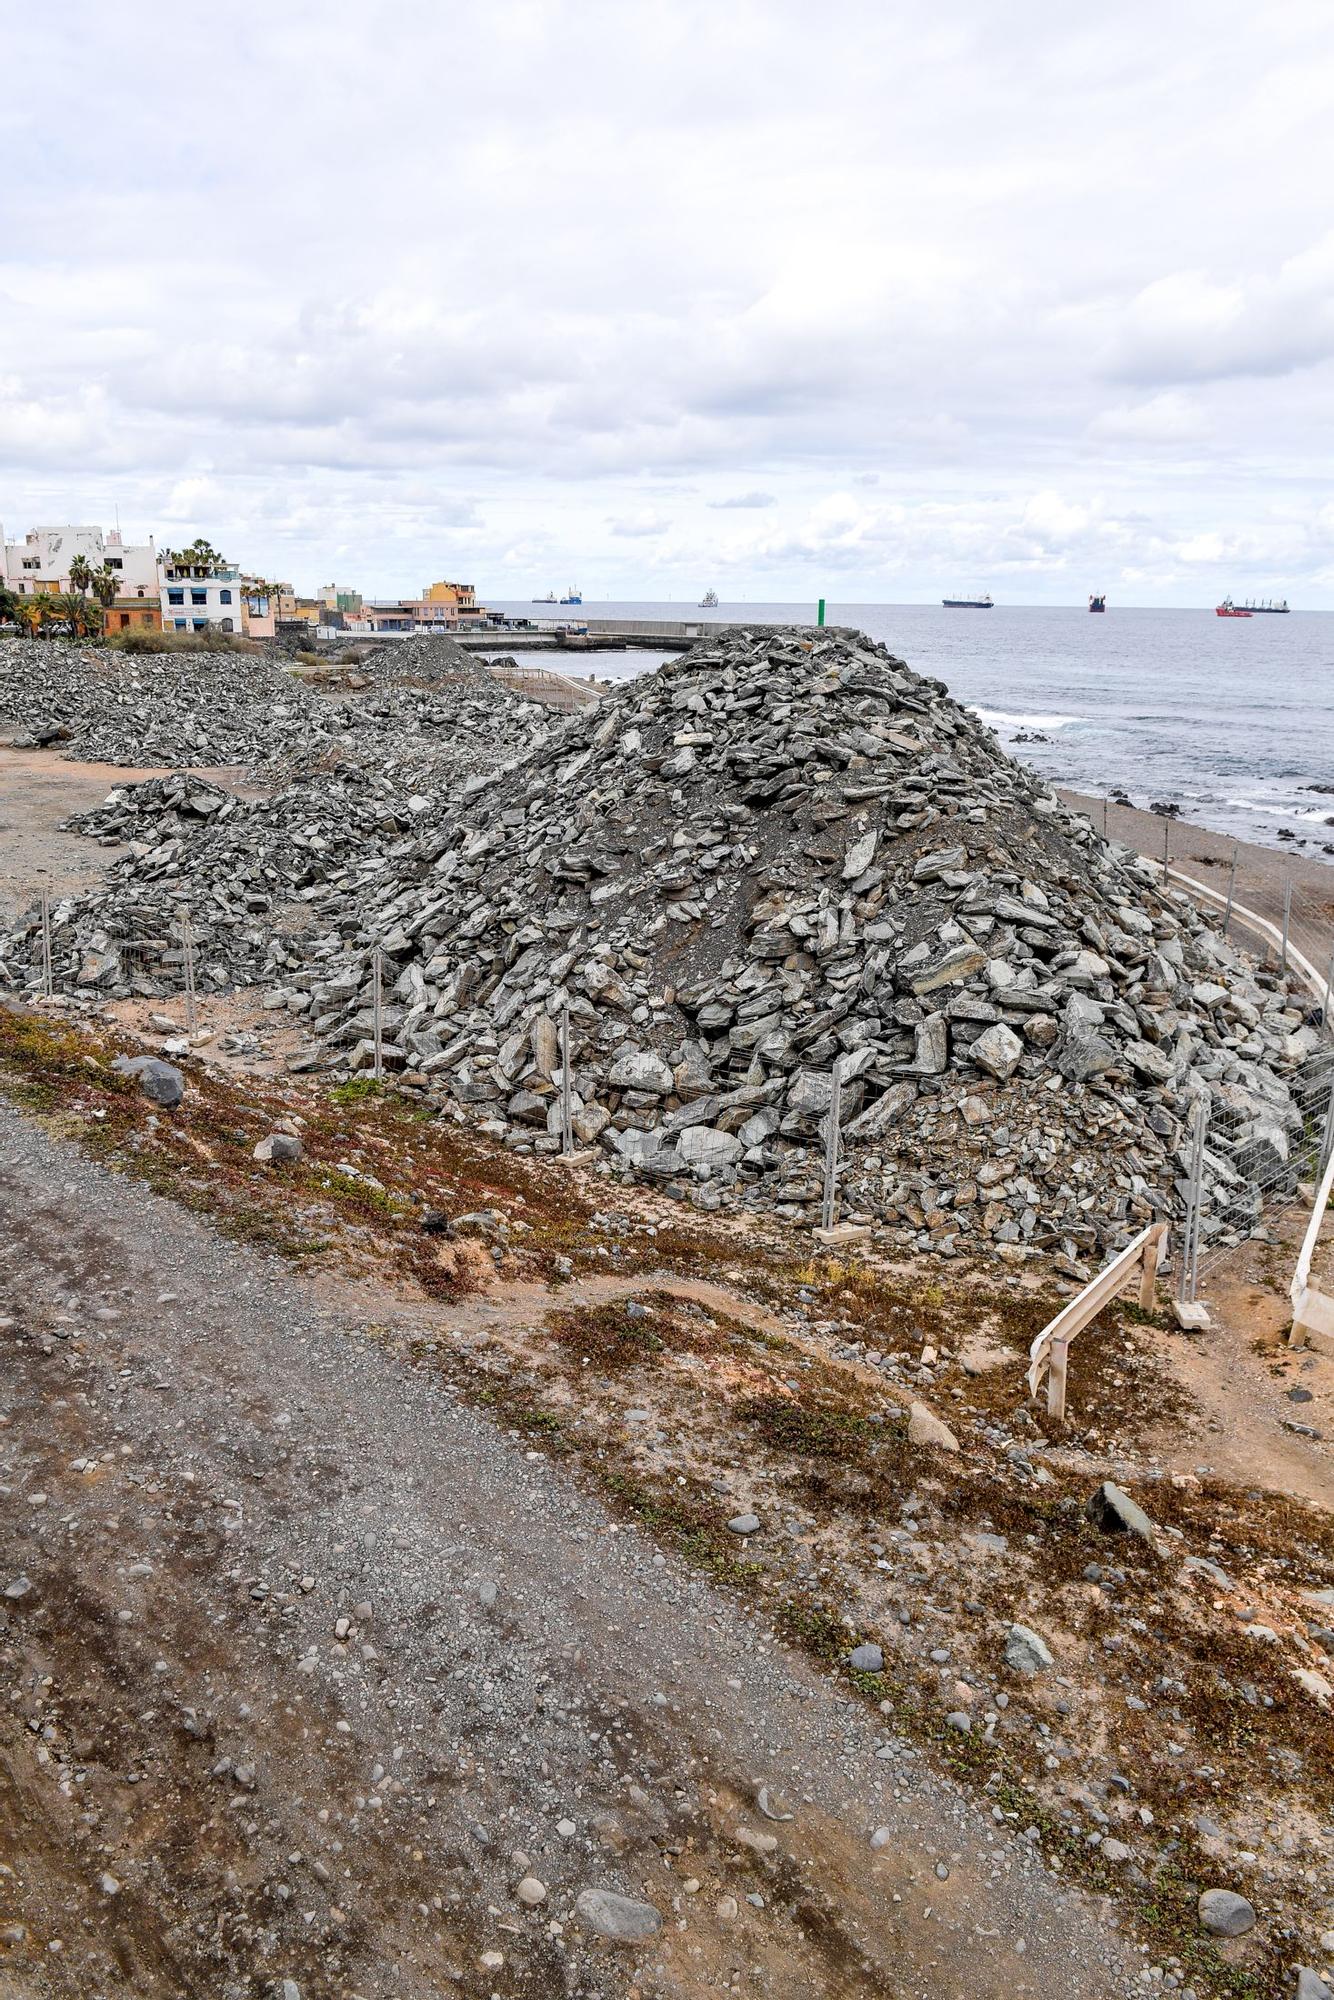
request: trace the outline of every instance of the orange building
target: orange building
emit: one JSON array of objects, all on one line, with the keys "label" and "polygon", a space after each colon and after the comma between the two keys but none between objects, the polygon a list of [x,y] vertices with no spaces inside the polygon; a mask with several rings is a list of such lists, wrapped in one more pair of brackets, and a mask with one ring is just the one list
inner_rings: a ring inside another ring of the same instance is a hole
[{"label": "orange building", "polygon": [[156,597],[139,596],[117,596],[104,612],[104,631],[108,636],[131,631],[162,631],[161,601]]}]

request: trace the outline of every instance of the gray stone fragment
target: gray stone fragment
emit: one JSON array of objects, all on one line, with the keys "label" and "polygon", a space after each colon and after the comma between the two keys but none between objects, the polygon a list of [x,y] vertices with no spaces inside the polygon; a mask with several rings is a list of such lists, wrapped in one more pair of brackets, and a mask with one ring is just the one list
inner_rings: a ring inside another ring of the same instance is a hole
[{"label": "gray stone fragment", "polygon": [[958,1440],[946,1424],[940,1419],[921,1401],[911,1403],[907,1433],[910,1442],[919,1446],[930,1447],[956,1454],[960,1449]]},{"label": "gray stone fragment", "polygon": [[740,1137],[705,1125],[694,1125],[681,1132],[676,1142],[676,1147],[682,1161],[688,1165],[721,1168],[731,1166],[740,1158],[744,1148]]},{"label": "gray stone fragment", "polygon": [[1086,1512],[1098,1527],[1107,1533],[1129,1533],[1151,1544],[1153,1536],[1153,1525],[1145,1511],[1115,1483],[1108,1481],[1098,1487],[1086,1502]]},{"label": "gray stone fragment", "polygon": [[734,1517],[728,1521],[727,1525],[730,1531],[739,1536],[747,1537],[759,1531],[761,1524],[759,1519],[755,1514],[747,1513]]},{"label": "gray stone fragment", "polygon": [[1240,1936],[1254,1927],[1256,1916],[1254,1908],[1246,1898],[1232,1891],[1222,1888],[1211,1888],[1200,1894],[1198,1901],[1198,1913],[1201,1926],[1214,1935],[1230,1938]]},{"label": "gray stone fragment", "polygon": [[614,1064],[608,1075],[608,1083],[612,1088],[638,1090],[666,1096],[673,1090],[673,1073],[667,1064],[657,1055],[649,1051],[636,1051],[621,1056]]},{"label": "gray stone fragment", "polygon": [[605,1889],[590,1888],[581,1891],[576,1899],[576,1912],[586,1925],[603,1937],[620,1942],[638,1942],[655,1935],[661,1929],[662,1917],[652,1904],[627,1897]]},{"label": "gray stone fragment", "polygon": [[180,1070],[158,1058],[143,1056],[133,1057],[117,1056],[111,1066],[124,1074],[137,1077],[142,1093],[154,1103],[163,1108],[173,1108],[182,1102],[184,1094],[184,1079]]},{"label": "gray stone fragment", "polygon": [[884,1659],[882,1648],[878,1644],[867,1642],[857,1646],[848,1654],[848,1664],[855,1673],[878,1674],[883,1671]]},{"label": "gray stone fragment", "polygon": [[260,1141],[254,1149],[253,1156],[259,1163],[296,1163],[303,1157],[302,1141],[295,1135],[276,1131]]},{"label": "gray stone fragment", "polygon": [[1027,1677],[1032,1677],[1054,1666],[1054,1658],[1044,1639],[1029,1627],[1016,1623],[1009,1628],[1006,1641],[1005,1658],[1011,1669]]},{"label": "gray stone fragment", "polygon": [[997,1023],[985,1029],[973,1044],[969,1052],[972,1061],[1001,1081],[1007,1080],[1018,1066],[1023,1054],[1023,1042],[1006,1024]]}]

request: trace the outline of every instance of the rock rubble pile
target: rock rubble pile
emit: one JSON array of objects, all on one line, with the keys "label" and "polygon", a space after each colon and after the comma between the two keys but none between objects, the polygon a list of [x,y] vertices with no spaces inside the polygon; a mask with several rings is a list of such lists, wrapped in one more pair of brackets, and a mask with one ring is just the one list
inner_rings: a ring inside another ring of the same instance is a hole
[{"label": "rock rubble pile", "polygon": [[0,720],[17,729],[17,743],[50,743],[66,758],[134,767],[241,768],[267,778],[315,770],[324,760],[366,756],[379,763],[394,755],[442,757],[449,771],[484,770],[540,741],[549,720],[543,710],[513,694],[453,642],[442,636],[405,641],[358,666],[354,684],[333,685],[327,693],[308,686],[278,656],[238,651],[133,655],[95,647],[0,638]]},{"label": "rock rubble pile", "polygon": [[[62,981],[118,991],[107,957],[154,882],[198,884],[242,914],[208,958],[211,977],[264,977],[267,1004],[300,1014],[333,1068],[362,1069],[371,1061],[371,948],[380,945],[386,964],[385,1059],[404,1081],[512,1145],[554,1151],[561,1143],[561,1009],[570,1008],[573,1133],[610,1165],[686,1191],[704,1207],[757,1201],[795,1219],[814,1217],[834,1065],[839,1069],[844,1212],[885,1225],[900,1243],[947,1252],[986,1242],[1087,1264],[1178,1196],[1190,1103],[1200,1093],[1228,1108],[1226,1133],[1206,1156],[1213,1231],[1245,1231],[1257,1215],[1256,1182],[1284,1165],[1310,1114],[1319,1039],[1299,996],[1256,968],[1189,905],[1164,897],[1151,865],[1107,846],[946,693],[869,641],[770,630],[730,634],[621,689],[449,803],[389,802],[366,775],[306,832],[297,788],[261,811],[174,804],[169,840],[131,858],[108,888],[56,914]],[[12,967],[32,962],[31,932],[8,946]],[[295,899],[303,910],[299,932],[273,918]]]}]

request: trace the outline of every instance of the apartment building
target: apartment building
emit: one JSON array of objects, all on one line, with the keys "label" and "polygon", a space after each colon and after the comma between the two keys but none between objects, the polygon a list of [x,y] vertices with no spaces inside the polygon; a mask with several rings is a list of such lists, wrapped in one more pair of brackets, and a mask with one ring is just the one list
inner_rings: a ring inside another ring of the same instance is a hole
[{"label": "apartment building", "polygon": [[164,555],[161,562],[160,598],[163,627],[167,630],[200,632],[216,625],[222,632],[242,632],[244,593],[239,569],[220,558],[197,560],[193,550]]},{"label": "apartment building", "polygon": [[36,526],[21,541],[7,542],[0,527],[0,576],[17,595],[70,592],[70,564],[81,555],[92,569],[107,567],[117,579],[119,598],[141,600],[158,597],[158,555],[152,537],[142,543],[126,543],[119,529],[104,531],[100,527],[83,525]]}]

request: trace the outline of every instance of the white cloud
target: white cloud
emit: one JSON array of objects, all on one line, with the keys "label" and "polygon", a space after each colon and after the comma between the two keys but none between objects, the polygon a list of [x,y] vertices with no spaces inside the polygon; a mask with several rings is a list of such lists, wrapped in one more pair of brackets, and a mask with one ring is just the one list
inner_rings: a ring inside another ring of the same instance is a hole
[{"label": "white cloud", "polygon": [[733,495],[709,502],[708,505],[714,510],[752,510],[770,508],[776,504],[775,495],[756,490]]},{"label": "white cloud", "polygon": [[[696,585],[714,573],[783,596],[833,567],[847,592],[932,595],[962,572],[1068,598],[1074,574],[1133,576],[1164,592],[1201,564],[1256,563],[1253,585],[1331,591],[1329,537],[1316,523],[1334,424],[1334,251],[1325,192],[1334,175],[1334,22],[1319,1],[1187,0],[1168,12],[1136,0],[1091,19],[1043,0],[1016,15],[972,0],[832,0],[815,21],[799,0],[633,9],[604,0],[404,0],[378,11],[335,0],[173,15],[170,30],[133,38],[134,88],[115,93],[115,146],[105,143],[106,91],[124,57],[125,21],[88,0],[50,0],[42,36],[7,39],[0,164],[10,196],[0,248],[0,513],[12,533],[38,517],[113,515],[165,532],[205,531],[255,565],[312,582],[334,569],[378,593],[457,567],[498,596],[576,573],[619,595]],[[52,116],[49,46],[62,45],[58,116]]]}]

